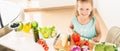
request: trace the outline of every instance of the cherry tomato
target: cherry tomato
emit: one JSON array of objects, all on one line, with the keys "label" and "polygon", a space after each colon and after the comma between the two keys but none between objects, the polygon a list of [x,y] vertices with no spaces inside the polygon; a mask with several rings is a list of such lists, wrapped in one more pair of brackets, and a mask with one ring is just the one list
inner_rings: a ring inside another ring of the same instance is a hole
[{"label": "cherry tomato", "polygon": [[48,48],[47,46],[43,48],[45,49],[43,50],[48,51],[49,47]]},{"label": "cherry tomato", "polygon": [[74,43],[78,46],[80,46],[80,41]]},{"label": "cherry tomato", "polygon": [[44,42],[42,40],[38,40],[37,43],[42,45]]},{"label": "cherry tomato", "polygon": [[43,47],[46,47],[47,45],[48,44],[43,44]]},{"label": "cherry tomato", "polygon": [[45,51],[48,51],[49,47],[47,46],[46,42],[42,40],[38,40],[37,43],[40,44],[41,44]]},{"label": "cherry tomato", "polygon": [[89,42],[87,41],[85,41],[84,45],[89,46]]}]

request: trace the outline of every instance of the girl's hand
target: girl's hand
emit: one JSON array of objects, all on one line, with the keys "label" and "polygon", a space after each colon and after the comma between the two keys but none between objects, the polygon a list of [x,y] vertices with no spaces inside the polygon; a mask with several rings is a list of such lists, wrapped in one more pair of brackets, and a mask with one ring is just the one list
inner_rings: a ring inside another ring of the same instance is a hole
[{"label": "girl's hand", "polygon": [[94,41],[97,42],[101,41],[100,40],[100,38],[99,37],[95,37],[91,39]]},{"label": "girl's hand", "polygon": [[72,34],[74,33],[74,30],[69,28],[68,31],[71,35]]}]

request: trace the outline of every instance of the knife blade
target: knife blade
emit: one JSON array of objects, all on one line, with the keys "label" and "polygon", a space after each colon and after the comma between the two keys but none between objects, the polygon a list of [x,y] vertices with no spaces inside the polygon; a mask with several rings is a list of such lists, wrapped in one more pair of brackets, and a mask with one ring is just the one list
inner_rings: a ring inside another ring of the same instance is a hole
[{"label": "knife blade", "polygon": [[55,45],[57,40],[58,40],[58,39],[60,35],[61,34],[58,34],[54,41],[53,45]]}]

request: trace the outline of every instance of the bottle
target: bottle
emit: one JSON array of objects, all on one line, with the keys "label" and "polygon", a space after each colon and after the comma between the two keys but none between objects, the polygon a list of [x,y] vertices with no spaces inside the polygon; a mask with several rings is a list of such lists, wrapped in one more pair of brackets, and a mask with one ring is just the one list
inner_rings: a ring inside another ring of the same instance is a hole
[{"label": "bottle", "polygon": [[39,39],[39,34],[38,29],[33,29],[34,35],[34,39],[36,43]]}]

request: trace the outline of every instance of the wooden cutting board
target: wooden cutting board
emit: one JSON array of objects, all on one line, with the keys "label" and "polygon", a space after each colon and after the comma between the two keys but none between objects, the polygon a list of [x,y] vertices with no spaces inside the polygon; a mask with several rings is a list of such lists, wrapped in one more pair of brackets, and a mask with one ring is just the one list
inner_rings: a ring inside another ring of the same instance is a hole
[{"label": "wooden cutting board", "polygon": [[[69,46],[68,41],[68,40],[65,41],[65,45],[63,46],[62,47],[62,42],[61,37],[59,37],[54,46],[54,47],[56,50],[57,51],[60,49],[64,49],[66,51],[71,51],[69,50],[73,47],[72,46],[76,45],[75,44],[72,39],[71,37],[71,41]],[[92,51],[95,44],[94,42],[89,42],[89,45],[90,51]],[[81,40],[80,43],[81,44],[80,46],[81,48],[84,44],[85,40]],[[68,36],[67,35],[67,37],[68,37]]]}]

